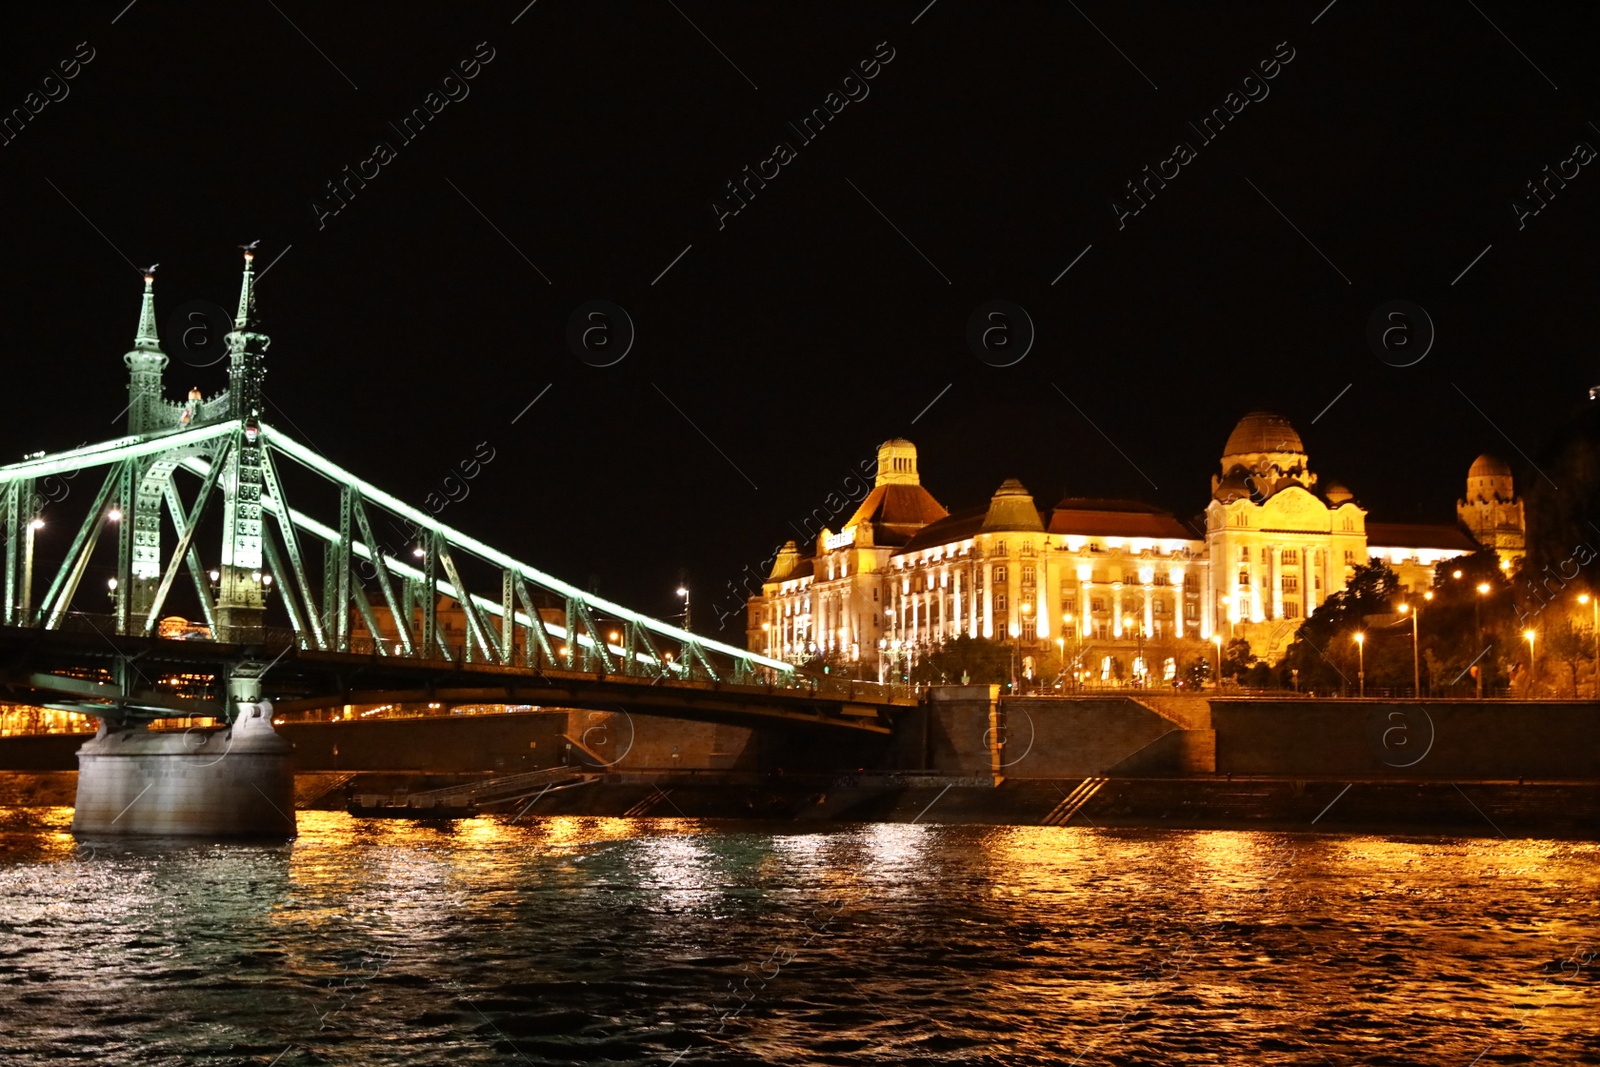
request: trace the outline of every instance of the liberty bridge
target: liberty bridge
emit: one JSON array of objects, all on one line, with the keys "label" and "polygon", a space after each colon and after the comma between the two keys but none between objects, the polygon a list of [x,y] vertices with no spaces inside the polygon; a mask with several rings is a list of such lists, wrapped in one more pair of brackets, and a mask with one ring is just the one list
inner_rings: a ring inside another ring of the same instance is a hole
[{"label": "liberty bridge", "polygon": [[[719,642],[589,593],[464,533],[349,472],[262,418],[268,338],[257,319],[253,256],[247,250],[234,329],[225,336],[229,386],[209,399],[193,388],[182,402],[165,398],[152,273],[147,272],[134,346],[123,358],[130,374],[127,436],[0,467],[0,514],[5,542],[4,616],[0,628],[0,690],[9,700],[96,715],[101,731],[81,749],[75,833],[293,833],[291,747],[272,730],[273,714],[343,705],[416,701],[586,707],[787,729],[889,733],[895,710],[915,702],[905,690],[835,678],[801,678],[791,664]],[[61,514],[77,521],[73,539],[52,573],[40,573],[35,551],[48,514],[52,533]],[[162,613],[185,580],[205,626],[163,637]],[[91,470],[104,473],[80,518],[70,492],[52,502],[63,480]],[[222,723],[215,731],[150,731],[154,719],[198,716]],[[97,612],[85,577],[115,553]],[[384,527],[405,530],[396,546],[375,535]],[[447,614],[464,622],[458,639],[445,624]],[[218,562],[208,569],[200,553],[215,546]]]}]

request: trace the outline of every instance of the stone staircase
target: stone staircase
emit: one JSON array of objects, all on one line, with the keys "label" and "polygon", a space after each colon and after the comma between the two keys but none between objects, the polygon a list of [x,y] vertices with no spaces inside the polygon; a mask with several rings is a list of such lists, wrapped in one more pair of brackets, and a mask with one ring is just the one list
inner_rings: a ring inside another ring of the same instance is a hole
[{"label": "stone staircase", "polygon": [[1181,729],[1208,731],[1213,729],[1210,700],[1206,697],[1198,696],[1145,693],[1132,698],[1136,702],[1175,724]]}]

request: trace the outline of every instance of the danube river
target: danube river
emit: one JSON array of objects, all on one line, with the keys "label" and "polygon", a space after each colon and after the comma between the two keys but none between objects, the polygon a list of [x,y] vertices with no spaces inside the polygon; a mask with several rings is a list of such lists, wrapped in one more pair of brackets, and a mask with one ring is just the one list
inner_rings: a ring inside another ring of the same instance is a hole
[{"label": "danube river", "polygon": [[1018,1064],[1600,1064],[1600,844],[1546,841],[923,825],[849,825],[800,832],[791,824],[561,818],[516,824],[490,817],[439,825],[355,820],[341,813],[302,812],[293,844],[74,843],[67,808],[0,809],[0,1062],[130,1064]]}]

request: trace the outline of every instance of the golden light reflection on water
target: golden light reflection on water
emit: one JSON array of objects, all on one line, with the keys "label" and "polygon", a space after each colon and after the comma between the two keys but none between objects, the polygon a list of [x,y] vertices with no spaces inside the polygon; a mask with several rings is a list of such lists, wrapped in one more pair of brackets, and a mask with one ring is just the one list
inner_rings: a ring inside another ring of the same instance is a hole
[{"label": "golden light reflection on water", "polygon": [[514,1058],[495,1030],[560,1061],[668,1062],[683,1049],[660,1038],[715,1030],[717,1013],[739,1005],[731,986],[758,997],[717,1040],[737,1040],[744,1056],[787,1062],[1071,1062],[1266,1063],[1309,1062],[1473,1062],[1492,1038],[1530,1062],[1600,1061],[1600,1041],[1579,1047],[1593,999],[1592,964],[1582,976],[1552,970],[1576,944],[1594,945],[1600,850],[1594,843],[904,824],[806,825],[667,819],[487,817],[449,822],[355,819],[342,812],[303,812],[294,843],[120,842],[85,849],[70,836],[71,808],[0,810],[0,988],[27,989],[33,1006],[7,1016],[0,1039],[45,1049],[61,1033],[83,1033],[84,1008],[140,1046],[219,1063],[264,1031],[283,1041],[258,1058],[265,1063],[292,1041],[332,1062],[500,1064]]}]

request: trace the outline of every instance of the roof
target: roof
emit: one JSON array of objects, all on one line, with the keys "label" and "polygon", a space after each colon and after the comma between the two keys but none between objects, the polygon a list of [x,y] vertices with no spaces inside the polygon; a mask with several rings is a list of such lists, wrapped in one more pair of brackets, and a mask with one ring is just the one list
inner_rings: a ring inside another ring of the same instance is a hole
[{"label": "roof", "polygon": [[1498,457],[1490,454],[1483,454],[1478,457],[1471,466],[1468,473],[1468,478],[1489,477],[1509,477],[1512,473],[1508,464]]},{"label": "roof", "polygon": [[982,528],[986,531],[1004,531],[1043,532],[1044,527],[1041,515],[1034,503],[1031,493],[1016,479],[1007,479],[997,490],[991,500]]},{"label": "roof", "polygon": [[1286,418],[1271,412],[1253,411],[1241,418],[1229,436],[1223,452],[1224,457],[1257,453],[1291,452],[1304,453],[1304,447],[1300,437]]},{"label": "roof", "polygon": [[774,578],[770,577],[766,579],[766,584],[780,584],[812,576],[814,572],[814,559],[809,556],[798,561],[790,572],[782,578]]},{"label": "roof", "polygon": [[1458,551],[1464,554],[1478,551],[1480,546],[1459,526],[1451,524],[1405,523],[1389,523],[1367,522],[1366,527],[1368,545],[1377,548],[1426,548]]},{"label": "roof", "polygon": [[1047,529],[1051,534],[1199,540],[1204,537],[1186,526],[1171,513],[1144,502],[1120,499],[1065,498],[1051,511]]},{"label": "roof", "polygon": [[921,484],[903,484],[887,483],[874,486],[842,528],[847,529],[864,522],[872,523],[875,543],[894,544],[910,538],[920,529],[947,516],[947,511]]},{"label": "roof", "polygon": [[970,539],[982,530],[989,508],[985,505],[955,513],[925,527],[905,544],[902,551],[914,551]]}]

